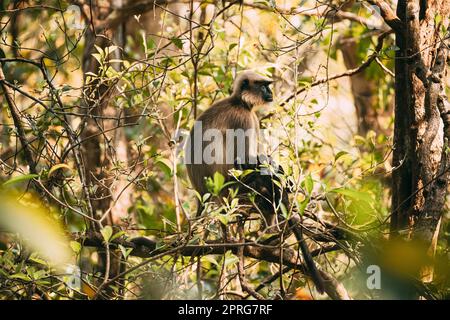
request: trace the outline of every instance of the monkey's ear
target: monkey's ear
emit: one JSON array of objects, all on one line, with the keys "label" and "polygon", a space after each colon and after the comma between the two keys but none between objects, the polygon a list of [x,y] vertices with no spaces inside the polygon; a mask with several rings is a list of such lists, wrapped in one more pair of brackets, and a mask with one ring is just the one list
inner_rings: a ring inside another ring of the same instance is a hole
[{"label": "monkey's ear", "polygon": [[249,88],[250,83],[248,79],[244,79],[242,82],[241,86],[241,90],[245,90]]}]

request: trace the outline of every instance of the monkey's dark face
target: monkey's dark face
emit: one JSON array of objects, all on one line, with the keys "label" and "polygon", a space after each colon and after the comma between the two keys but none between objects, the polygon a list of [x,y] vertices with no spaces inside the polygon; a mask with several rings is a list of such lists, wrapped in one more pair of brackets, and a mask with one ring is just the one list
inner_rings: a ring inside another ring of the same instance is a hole
[{"label": "monkey's dark face", "polygon": [[249,101],[253,105],[268,103],[273,101],[273,95],[271,90],[269,86],[271,82],[263,81],[249,81],[248,79],[244,79],[242,83],[241,90],[241,96],[246,98],[244,99]]},{"label": "monkey's dark face", "polygon": [[272,92],[269,87],[269,84],[265,83],[264,85],[264,83],[260,85],[260,89],[262,96],[263,100],[267,102],[272,102],[273,100],[273,96]]}]

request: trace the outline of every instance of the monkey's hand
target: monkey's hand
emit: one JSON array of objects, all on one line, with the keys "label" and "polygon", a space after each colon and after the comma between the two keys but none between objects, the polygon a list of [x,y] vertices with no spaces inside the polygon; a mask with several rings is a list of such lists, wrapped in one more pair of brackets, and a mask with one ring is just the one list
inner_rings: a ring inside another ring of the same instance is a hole
[{"label": "monkey's hand", "polygon": [[135,237],[137,238],[130,239],[130,242],[134,244],[136,247],[132,249],[137,252],[148,253],[149,253],[155,250],[157,246],[155,241],[152,240],[144,237]]}]

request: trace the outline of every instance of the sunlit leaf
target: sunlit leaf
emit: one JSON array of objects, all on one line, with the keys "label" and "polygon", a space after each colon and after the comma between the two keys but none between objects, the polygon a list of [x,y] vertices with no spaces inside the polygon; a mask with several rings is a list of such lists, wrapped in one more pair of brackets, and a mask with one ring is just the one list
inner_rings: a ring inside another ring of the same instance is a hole
[{"label": "sunlit leaf", "polygon": [[31,180],[31,179],[39,177],[39,175],[37,174],[25,174],[27,175],[22,175],[14,177],[10,179],[3,183],[3,186],[6,186],[14,184]]},{"label": "sunlit leaf", "polygon": [[239,260],[239,258],[230,251],[227,251],[225,257],[225,266],[228,266],[236,264]]},{"label": "sunlit leaf", "polygon": [[25,274],[21,273],[17,273],[10,276],[11,279],[18,279],[26,281],[31,281],[32,279],[28,276]]},{"label": "sunlit leaf", "polygon": [[311,193],[313,190],[314,186],[314,182],[310,174],[308,174],[305,179],[304,182],[305,189],[308,194],[312,194]]},{"label": "sunlit leaf", "polygon": [[67,169],[71,171],[71,170],[70,166],[64,163],[60,163],[60,164],[55,165],[50,169],[48,173],[48,177],[52,177],[51,176],[56,170],[61,169]]},{"label": "sunlit leaf", "polygon": [[28,246],[41,254],[47,259],[59,267],[62,267],[70,261],[71,253],[69,246],[69,242],[59,222],[53,219],[51,215],[39,206],[39,201],[34,199],[30,204],[24,205],[11,196],[0,196],[0,226],[8,231],[18,233]]},{"label": "sunlit leaf", "polygon": [[171,176],[172,176],[172,164],[169,159],[164,158],[162,157],[158,157],[155,161],[155,163],[166,175]]},{"label": "sunlit leaf", "polygon": [[122,254],[125,259],[127,258],[133,249],[134,248],[126,248],[123,246],[119,244],[118,246],[121,251]]},{"label": "sunlit leaf", "polygon": [[80,253],[81,249],[81,244],[79,242],[75,241],[70,241],[70,246],[75,253],[78,254]]},{"label": "sunlit leaf", "polygon": [[112,241],[119,238],[127,233],[123,232],[125,231],[120,231],[111,236],[110,241]]},{"label": "sunlit leaf", "polygon": [[356,190],[348,188],[337,188],[330,191],[336,193],[337,193],[351,198],[355,200],[363,201],[369,203],[371,203],[373,199],[372,198],[367,192],[363,192]]},{"label": "sunlit leaf", "polygon": [[113,233],[112,227],[108,225],[109,226],[106,226],[102,229],[100,231],[102,235],[104,240],[108,243],[109,242],[111,237]]},{"label": "sunlit leaf", "polygon": [[348,154],[349,153],[345,151],[342,151],[338,152],[335,156],[335,161],[336,161],[343,156]]}]

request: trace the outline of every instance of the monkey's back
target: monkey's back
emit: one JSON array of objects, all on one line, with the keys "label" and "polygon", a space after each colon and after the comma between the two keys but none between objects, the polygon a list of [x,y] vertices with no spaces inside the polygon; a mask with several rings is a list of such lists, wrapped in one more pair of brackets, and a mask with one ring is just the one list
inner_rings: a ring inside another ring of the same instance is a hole
[{"label": "monkey's back", "polygon": [[[194,188],[202,195],[208,192],[204,181],[208,177],[213,177],[215,172],[219,172],[224,176],[226,180],[230,179],[228,171],[234,167],[234,161],[238,153],[238,149],[244,150],[246,157],[252,156],[256,156],[257,148],[257,137],[259,133],[259,122],[255,113],[251,110],[242,105],[241,101],[230,98],[226,98],[215,103],[208,109],[196,120],[202,123],[201,137],[201,141],[194,141],[194,127],[191,131],[188,140],[188,144],[194,144],[185,150],[190,156],[191,161],[186,164],[189,177]],[[226,150],[227,143],[226,134],[228,129],[235,130],[241,129],[245,131],[249,129],[253,129],[256,136],[252,138],[245,135],[244,145],[243,147],[241,139],[233,138],[233,156],[228,155],[228,162],[226,152],[230,152],[230,148]],[[204,160],[204,150],[211,147],[215,150],[222,150],[222,154],[216,155],[214,151],[215,160],[221,159],[220,163],[213,163]],[[210,129],[214,129],[219,130],[222,138],[220,142],[210,136],[211,140],[204,141],[205,132]],[[201,150],[201,163],[195,163],[195,150]],[[193,147],[200,142],[200,148]]]}]

